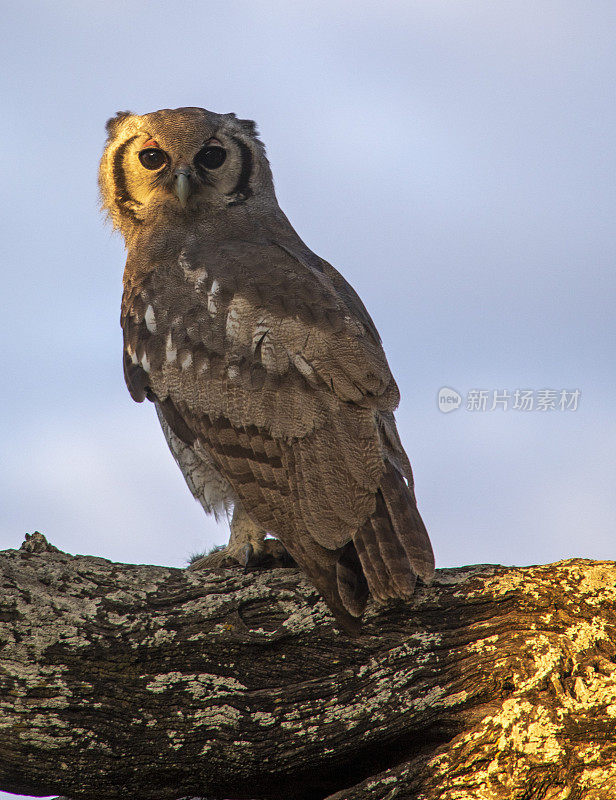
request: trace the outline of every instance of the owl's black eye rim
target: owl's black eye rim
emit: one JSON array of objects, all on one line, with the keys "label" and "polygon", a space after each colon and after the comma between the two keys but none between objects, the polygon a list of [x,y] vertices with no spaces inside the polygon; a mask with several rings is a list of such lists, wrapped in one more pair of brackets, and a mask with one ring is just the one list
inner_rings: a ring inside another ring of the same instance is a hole
[{"label": "owl's black eye rim", "polygon": [[144,168],[152,171],[154,170],[158,170],[168,163],[168,157],[166,153],[159,148],[148,147],[140,151],[138,155],[141,164]]},{"label": "owl's black eye rim", "polygon": [[194,162],[197,167],[207,170],[214,170],[219,168],[225,162],[227,154],[226,150],[222,147],[218,145],[205,145],[197,154],[194,159]]}]

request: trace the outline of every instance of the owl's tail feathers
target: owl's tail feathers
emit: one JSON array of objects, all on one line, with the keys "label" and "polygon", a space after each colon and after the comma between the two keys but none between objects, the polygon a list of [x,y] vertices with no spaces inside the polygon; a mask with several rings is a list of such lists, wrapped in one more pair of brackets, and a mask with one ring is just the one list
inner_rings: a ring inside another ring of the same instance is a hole
[{"label": "owl's tail feathers", "polygon": [[413,492],[396,468],[388,464],[377,492],[375,513],[356,531],[353,537],[341,550],[328,550],[309,537],[286,537],[283,543],[291,555],[310,577],[341,627],[354,636],[361,632],[360,618],[364,611],[370,593],[379,604],[398,598],[404,599],[412,596],[418,575],[426,584],[432,579],[434,572],[434,556],[426,529],[417,509]]},{"label": "owl's tail feathers", "polygon": [[353,542],[371,594],[377,602],[383,603],[396,598],[409,598],[413,593],[418,575],[427,584],[434,576],[434,556],[427,532],[416,505],[414,495],[400,474],[393,466],[388,464],[377,493],[375,512],[354,535]]},{"label": "owl's tail feathers", "polygon": [[353,542],[348,542],[344,547],[340,556],[335,566],[338,594],[344,608],[352,616],[358,618],[364,613],[370,590],[356,549]]}]

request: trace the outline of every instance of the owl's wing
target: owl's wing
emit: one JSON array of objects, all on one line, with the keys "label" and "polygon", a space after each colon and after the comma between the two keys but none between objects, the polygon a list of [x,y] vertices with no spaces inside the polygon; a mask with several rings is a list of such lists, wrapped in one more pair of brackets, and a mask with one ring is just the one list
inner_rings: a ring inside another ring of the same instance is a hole
[{"label": "owl's wing", "polygon": [[[390,413],[398,405],[399,393],[372,321],[350,286],[324,261],[322,271],[304,264],[279,245],[233,242],[183,258],[181,268],[175,263],[158,265],[156,271],[146,273],[136,265],[127,271],[122,315],[127,355],[125,369],[128,386],[135,395],[142,395],[156,381],[164,396],[176,389],[195,409],[224,416],[238,424],[254,424],[269,430],[276,436],[300,436],[315,428],[323,414],[323,406],[337,401]],[[148,374],[143,387],[139,367]]]},{"label": "owl's wing", "polygon": [[[250,515],[263,527],[278,535],[333,607],[358,612],[365,585],[352,586],[352,554],[341,559],[344,547],[377,510],[377,496],[390,462],[399,469],[391,457],[393,415],[399,395],[373,324],[357,297],[335,285],[336,271],[311,267],[274,243],[255,244],[235,241],[159,263],[153,272],[127,265],[123,311],[126,380],[135,399],[155,398],[169,427],[184,442],[202,441]],[[429,556],[419,554],[407,571],[429,574]],[[346,600],[342,601],[339,586],[346,581]]]},{"label": "owl's wing", "polygon": [[[399,401],[398,389],[392,376],[375,326],[357,294],[332,266],[315,257],[309,260],[274,242],[258,246],[251,243],[233,242],[222,249],[221,256],[225,266],[224,281],[233,295],[227,314],[227,346],[249,346],[255,366],[264,368],[269,375],[300,374],[312,388],[325,388],[343,401],[385,410],[393,410]],[[249,343],[242,335],[248,331],[253,334]]]}]

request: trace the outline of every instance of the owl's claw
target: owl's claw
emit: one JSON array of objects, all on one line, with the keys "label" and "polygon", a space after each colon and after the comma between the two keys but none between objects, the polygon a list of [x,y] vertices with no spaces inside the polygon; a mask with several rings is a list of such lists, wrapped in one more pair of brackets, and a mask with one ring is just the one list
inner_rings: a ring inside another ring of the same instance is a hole
[{"label": "owl's claw", "polygon": [[262,541],[262,546],[257,550],[250,544],[245,545],[238,551],[227,546],[215,549],[211,554],[195,559],[187,568],[191,570],[216,569],[241,565],[245,574],[254,569],[262,569],[282,567],[293,567],[297,565],[282,544],[277,539],[269,538]]},{"label": "owl's claw", "polygon": [[244,554],[245,558],[244,571],[248,573],[251,569],[285,567],[292,567],[296,566],[295,562],[281,542],[274,538],[265,538],[261,543],[260,547],[256,549],[250,544],[245,547]]}]

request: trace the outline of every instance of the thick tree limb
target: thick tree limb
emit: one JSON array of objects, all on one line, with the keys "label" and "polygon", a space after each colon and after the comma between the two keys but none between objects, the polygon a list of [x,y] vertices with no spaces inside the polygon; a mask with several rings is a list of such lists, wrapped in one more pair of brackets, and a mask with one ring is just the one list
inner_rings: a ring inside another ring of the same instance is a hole
[{"label": "thick tree limb", "polygon": [[353,639],[340,632],[312,587],[294,569],[245,574],[236,569],[205,573],[149,566],[119,565],[99,558],[67,555],[52,548],[36,533],[17,551],[0,552],[0,789],[28,794],[61,793],[72,798],[170,800],[184,796],[346,800],[400,798],[455,800],[504,798],[609,800],[616,797],[616,563],[571,560],[541,567],[511,568],[485,565],[438,571],[434,585],[419,590],[413,603],[383,610],[369,609],[362,637]]}]

